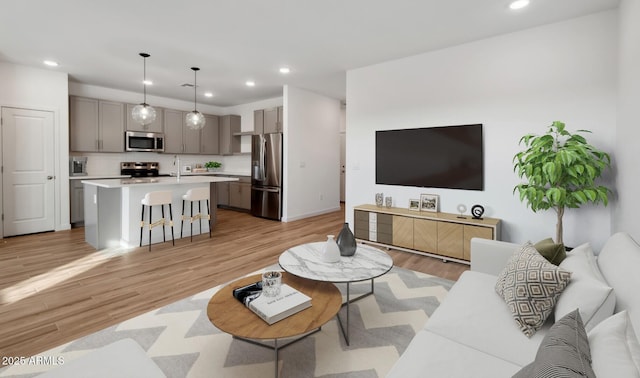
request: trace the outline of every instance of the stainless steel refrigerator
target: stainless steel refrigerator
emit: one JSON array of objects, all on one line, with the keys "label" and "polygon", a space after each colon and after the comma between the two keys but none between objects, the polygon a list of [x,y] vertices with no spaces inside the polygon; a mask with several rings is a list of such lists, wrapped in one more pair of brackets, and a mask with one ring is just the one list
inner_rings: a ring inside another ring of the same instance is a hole
[{"label": "stainless steel refrigerator", "polygon": [[251,213],[252,215],[269,219],[280,220],[282,215],[282,133],[272,133],[274,134],[252,135],[252,160]]}]

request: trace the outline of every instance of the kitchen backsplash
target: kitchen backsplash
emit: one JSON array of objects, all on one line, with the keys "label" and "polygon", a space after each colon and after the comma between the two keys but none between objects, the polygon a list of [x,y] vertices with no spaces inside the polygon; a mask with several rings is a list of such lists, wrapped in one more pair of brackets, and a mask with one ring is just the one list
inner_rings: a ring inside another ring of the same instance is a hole
[{"label": "kitchen backsplash", "polygon": [[[124,161],[130,161],[159,162],[160,170],[160,174],[169,174],[176,171],[174,164],[174,155],[145,152],[129,152],[125,153],[71,153],[72,156],[87,156],[87,171],[89,175],[116,175],[120,174],[120,163]],[[197,164],[203,164],[209,161],[217,161],[222,163],[222,172],[245,173],[249,174],[250,170],[250,154],[238,155],[186,155],[180,154],[180,166],[188,165],[193,167]]]}]

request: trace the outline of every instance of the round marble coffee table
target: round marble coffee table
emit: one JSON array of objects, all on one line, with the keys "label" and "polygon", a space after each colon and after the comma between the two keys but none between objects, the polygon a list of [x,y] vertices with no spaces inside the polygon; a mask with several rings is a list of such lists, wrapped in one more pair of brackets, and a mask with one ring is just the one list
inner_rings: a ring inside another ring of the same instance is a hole
[{"label": "round marble coffee table", "polygon": [[[346,290],[347,294],[346,301],[342,306],[346,306],[346,331],[338,314],[337,318],[348,346],[349,344],[349,304],[374,293],[374,279],[387,273],[393,266],[393,260],[388,254],[377,248],[368,245],[358,244],[355,254],[349,257],[342,256],[338,262],[328,263],[321,260],[321,254],[326,242],[317,242],[299,245],[291,248],[282,253],[279,258],[279,264],[283,270],[293,275],[311,280],[338,283],[346,283]],[[371,290],[364,294],[353,299],[350,298],[350,283],[371,280]]]}]

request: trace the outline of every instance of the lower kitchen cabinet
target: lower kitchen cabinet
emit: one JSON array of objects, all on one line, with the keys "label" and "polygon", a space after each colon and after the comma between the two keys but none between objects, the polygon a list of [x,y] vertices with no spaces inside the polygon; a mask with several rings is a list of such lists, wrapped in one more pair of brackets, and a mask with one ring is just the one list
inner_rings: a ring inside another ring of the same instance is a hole
[{"label": "lower kitchen cabinet", "polygon": [[471,258],[470,251],[470,240],[474,237],[496,240],[500,239],[500,220],[493,218],[474,219],[470,216],[460,218],[458,214],[421,212],[400,208],[384,208],[371,205],[362,205],[354,207],[354,234],[358,240],[407,251],[419,253],[468,264]]},{"label": "lower kitchen cabinet", "polygon": [[225,175],[225,177],[235,177],[239,179],[238,181],[218,183],[218,195],[217,202],[219,206],[233,209],[250,210],[251,206],[251,184],[250,177],[246,176],[239,176]]},{"label": "lower kitchen cabinet", "polygon": [[83,225],[84,221],[84,184],[82,184],[81,180],[70,180],[70,223],[74,226],[79,226]]}]

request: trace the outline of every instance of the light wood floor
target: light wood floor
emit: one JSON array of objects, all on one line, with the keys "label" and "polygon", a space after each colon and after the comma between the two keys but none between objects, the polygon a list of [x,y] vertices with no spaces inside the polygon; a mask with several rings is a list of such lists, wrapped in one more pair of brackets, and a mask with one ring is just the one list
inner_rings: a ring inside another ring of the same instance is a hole
[{"label": "light wood floor", "polygon": [[[153,245],[150,253],[146,247],[129,250],[112,249],[97,251],[84,241],[84,228],[9,238],[0,240],[0,356],[31,356],[80,337],[234,279],[276,262],[280,253],[288,248],[301,243],[326,240],[326,234],[338,234],[344,221],[344,210],[292,222],[283,223],[257,218],[244,213],[219,209],[216,227],[210,240],[206,235],[196,236],[191,244],[188,238],[177,240],[174,248],[170,242]],[[390,254],[398,266],[455,280],[469,266],[404,252],[390,250]]]}]

